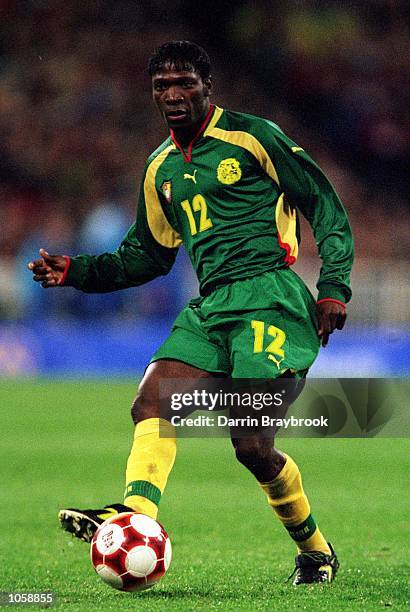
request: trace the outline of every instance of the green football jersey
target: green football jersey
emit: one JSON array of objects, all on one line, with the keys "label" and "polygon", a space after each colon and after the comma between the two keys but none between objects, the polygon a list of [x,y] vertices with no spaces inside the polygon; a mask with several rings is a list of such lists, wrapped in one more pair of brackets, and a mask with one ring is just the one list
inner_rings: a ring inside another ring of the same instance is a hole
[{"label": "green football jersey", "polygon": [[318,282],[319,298],[332,298],[347,302],[350,298],[349,277],[353,259],[353,241],[346,213],[334,189],[321,170],[305,152],[284,134],[276,124],[264,119],[211,106],[210,111],[196,138],[183,150],[173,134],[147,159],[143,177],[136,220],[116,252],[96,256],[80,255],[71,259],[66,283],[88,292],[112,291],[141,284],[170,271],[180,244],[185,246],[199,280],[201,294],[206,294],[221,285],[292,265],[298,257],[298,210],[306,217],[312,228],[323,264]]}]

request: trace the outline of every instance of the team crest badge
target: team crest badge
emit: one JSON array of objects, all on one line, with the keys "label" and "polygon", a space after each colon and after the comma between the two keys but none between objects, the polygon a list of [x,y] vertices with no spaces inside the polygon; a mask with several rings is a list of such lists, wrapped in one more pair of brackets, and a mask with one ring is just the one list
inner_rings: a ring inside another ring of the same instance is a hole
[{"label": "team crest badge", "polygon": [[167,180],[163,182],[161,186],[161,190],[168,204],[171,204],[172,198],[172,191],[171,180]]},{"label": "team crest badge", "polygon": [[242,171],[240,167],[239,161],[234,158],[228,158],[221,161],[217,169],[217,177],[220,182],[224,184],[230,185],[239,181],[242,175]]}]

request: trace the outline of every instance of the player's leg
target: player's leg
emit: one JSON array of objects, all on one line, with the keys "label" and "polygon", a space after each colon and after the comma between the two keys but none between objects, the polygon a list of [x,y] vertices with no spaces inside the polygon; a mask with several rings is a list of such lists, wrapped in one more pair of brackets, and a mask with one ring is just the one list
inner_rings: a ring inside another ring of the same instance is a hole
[{"label": "player's leg", "polygon": [[210,372],[224,376],[228,367],[227,358],[219,346],[210,341],[208,335],[202,328],[202,322],[197,300],[193,300],[182,312],[177,319],[170,335],[154,356],[139,387],[138,393],[132,407],[132,416],[135,426],[134,437],[131,452],[127,463],[126,478],[125,504],[111,504],[99,510],[81,510],[71,508],[60,510],[59,517],[63,529],[86,541],[90,541],[99,524],[111,516],[129,510],[140,512],[156,518],[158,505],[175,459],[176,443],[174,428],[166,418],[162,418],[160,412],[160,401],[171,391],[163,388],[161,381],[181,379],[184,386],[187,380],[191,386],[200,378],[211,376]]},{"label": "player's leg", "polygon": [[255,477],[266,494],[269,503],[293,540],[295,541],[299,552],[321,551],[329,554],[330,549],[311,515],[309,502],[303,488],[300,471],[292,458],[274,448],[273,439],[262,435],[255,434],[242,438],[232,439],[238,461],[248,469]]},{"label": "player's leg", "polygon": [[[218,345],[211,340],[203,325],[204,319],[201,313],[200,298],[190,302],[178,317],[168,338],[155,354],[140,385],[138,393],[132,408],[132,415],[135,425],[134,441],[127,465],[126,480],[125,503],[135,510],[156,518],[158,505],[175,459],[176,448],[175,429],[167,419],[168,410],[161,411],[161,401],[170,406],[169,396],[183,385],[193,386],[198,379],[211,377],[211,373],[222,375],[227,371],[228,365],[227,357]],[[171,387],[165,383],[171,380]],[[177,384],[177,380],[183,381]]]},{"label": "player's leg", "polygon": [[[283,412],[296,398],[303,387],[300,383],[316,357],[319,349],[319,339],[317,335],[315,302],[299,277],[288,269],[277,273],[266,274],[232,286],[231,296],[238,309],[223,324],[230,329],[228,341],[233,360],[232,377],[237,384],[243,384],[243,379],[259,379],[259,383],[272,384],[272,395],[282,390],[284,379],[295,383],[294,391],[288,395],[280,414],[271,414],[275,417],[283,417]],[[331,550],[311,514],[310,505],[303,488],[300,472],[295,462],[291,458],[275,449],[273,443],[274,431],[269,438],[260,435],[233,437],[237,457],[256,477],[266,494],[271,506],[291,537],[295,540],[298,550],[297,564],[308,561],[310,566],[297,574],[296,583],[329,580],[333,579],[337,563]],[[222,311],[225,306],[217,304],[215,295],[214,302]],[[256,307],[254,311],[246,307],[251,303]],[[326,566],[326,571],[319,568]]]},{"label": "player's leg", "polygon": [[160,417],[160,399],[167,399],[160,396],[161,382],[167,379],[180,379],[194,381],[212,374],[179,361],[168,359],[161,359],[149,365],[142,380],[136,397],[132,405],[131,413],[135,426],[132,448],[127,462],[125,499],[124,504],[118,503],[110,504],[101,509],[89,509],[83,510],[74,508],[62,509],[59,513],[59,518],[62,528],[80,539],[89,542],[99,525],[107,519],[116,514],[127,511],[139,512],[156,519],[159,502],[163,493],[176,456],[176,442],[175,429],[169,421]]},{"label": "player's leg", "polygon": [[[275,448],[274,439],[278,429],[273,426],[263,428],[259,423],[258,427],[231,428],[231,438],[237,458],[256,478],[267,496],[268,502],[296,544],[299,552],[321,551],[327,554],[331,553],[329,547],[311,515],[309,502],[303,488],[300,472],[292,458]],[[289,407],[299,396],[304,386],[304,379],[290,372],[280,377],[269,381],[254,381],[253,387],[244,387],[236,391],[248,395],[256,394],[260,397],[269,393],[271,397],[283,396],[280,406],[268,406],[258,412],[260,424],[263,417],[271,419],[279,419],[284,418]],[[245,411],[249,414],[249,406]]]},{"label": "player's leg", "polygon": [[133,443],[127,464],[125,497],[124,504],[110,504],[98,510],[71,508],[63,509],[58,513],[62,528],[84,541],[89,542],[100,524],[115,514],[128,511],[140,512],[156,519],[158,511],[158,505],[175,461],[176,449],[175,429],[170,422],[160,416],[160,397],[161,381],[169,379],[195,380],[212,375],[209,373],[182,362],[168,359],[162,359],[149,365],[139,387],[137,395],[132,405],[131,412],[135,426]]},{"label": "player's leg", "polygon": [[174,426],[167,420],[161,416],[160,409],[161,400],[168,400],[161,392],[161,381],[180,379],[192,381],[211,376],[210,373],[179,361],[168,359],[161,359],[149,365],[140,386],[132,407],[132,416],[135,426],[134,439],[130,455],[127,463],[125,499],[124,503],[135,511],[145,514],[155,519],[158,511],[158,505],[165,488],[169,474],[173,466],[176,453],[176,438]]},{"label": "player's leg", "polygon": [[331,547],[326,541],[311,513],[310,505],[302,484],[301,474],[296,464],[291,457],[275,449],[273,439],[260,434],[255,434],[247,437],[232,439],[237,458],[256,478],[267,496],[268,502],[292,539],[295,541],[298,551],[296,562],[297,575],[294,581],[294,585],[313,582],[329,582],[333,580],[338,567],[338,562]]},{"label": "player's leg", "polygon": [[[237,459],[253,474],[266,494],[268,502],[296,545],[297,551],[294,585],[329,582],[333,580],[339,565],[337,558],[331,546],[323,536],[311,512],[310,504],[302,484],[302,479],[298,466],[292,458],[274,447],[274,437],[276,433],[273,427],[271,431],[239,431],[232,431],[232,442],[235,449]],[[296,373],[288,372],[270,381],[258,379],[258,385],[250,389],[251,393],[258,392],[259,387],[263,393],[269,392],[272,398],[286,390],[283,404],[275,411],[274,407],[265,410],[265,416],[271,418],[283,418],[289,406],[297,397],[302,390],[305,372]],[[297,380],[301,374],[303,379]],[[246,392],[247,388],[241,390]]]}]

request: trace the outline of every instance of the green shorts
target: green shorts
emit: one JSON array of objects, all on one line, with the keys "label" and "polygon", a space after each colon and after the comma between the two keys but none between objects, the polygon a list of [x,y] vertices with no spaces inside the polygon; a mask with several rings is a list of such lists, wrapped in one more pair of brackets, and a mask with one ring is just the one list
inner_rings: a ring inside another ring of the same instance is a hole
[{"label": "green shorts", "polygon": [[318,353],[320,344],[317,332],[316,304],[314,298],[298,275],[289,269],[280,269],[251,278],[236,281],[216,289],[208,296],[192,299],[175,320],[170,336],[153,356],[151,362],[164,358],[178,360],[203,370],[236,378],[276,378],[289,370],[293,373],[305,371],[311,366]]}]

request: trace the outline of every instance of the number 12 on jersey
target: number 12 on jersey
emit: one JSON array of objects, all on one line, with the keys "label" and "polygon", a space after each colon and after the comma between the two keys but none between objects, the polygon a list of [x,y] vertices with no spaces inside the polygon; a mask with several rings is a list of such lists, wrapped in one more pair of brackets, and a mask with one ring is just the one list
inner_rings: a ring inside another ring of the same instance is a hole
[{"label": "number 12 on jersey", "polygon": [[[181,205],[188,218],[191,234],[193,236],[200,232],[204,231],[213,227],[213,224],[207,215],[207,206],[205,198],[200,194],[196,194],[192,200],[192,204],[187,200],[182,201]],[[197,226],[197,220],[195,217],[194,212],[199,213],[199,230]]]}]

